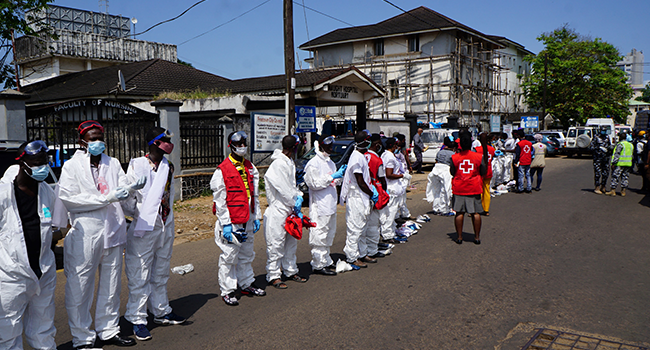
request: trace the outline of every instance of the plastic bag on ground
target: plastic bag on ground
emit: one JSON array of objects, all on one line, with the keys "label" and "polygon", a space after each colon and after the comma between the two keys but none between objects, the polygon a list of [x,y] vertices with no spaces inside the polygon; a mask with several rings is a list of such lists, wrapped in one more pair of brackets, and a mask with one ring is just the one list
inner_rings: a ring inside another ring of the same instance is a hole
[{"label": "plastic bag on ground", "polygon": [[352,270],[352,266],[345,261],[343,261],[339,259],[336,264],[336,271],[337,273],[341,273]]},{"label": "plastic bag on ground", "polygon": [[192,263],[184,265],[174,267],[170,270],[174,273],[179,275],[183,275],[191,272],[194,271],[194,267]]}]

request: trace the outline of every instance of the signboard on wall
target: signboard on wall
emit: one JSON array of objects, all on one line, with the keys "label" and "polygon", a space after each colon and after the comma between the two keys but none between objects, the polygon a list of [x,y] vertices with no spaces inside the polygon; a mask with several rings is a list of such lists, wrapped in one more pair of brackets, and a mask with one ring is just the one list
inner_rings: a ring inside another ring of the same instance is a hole
[{"label": "signboard on wall", "polygon": [[281,144],[282,138],[288,134],[287,123],[287,119],[285,115],[266,113],[258,113],[252,112],[251,117],[252,143],[251,141],[252,152],[272,152],[276,149],[283,149]]},{"label": "signboard on wall", "polygon": [[539,121],[537,116],[525,116],[521,118],[521,128],[538,128],[539,126]]},{"label": "signboard on wall", "polygon": [[318,98],[321,100],[333,101],[350,102],[356,103],[360,102],[364,102],[363,95],[363,91],[356,86],[344,85],[329,84],[326,89],[321,92]]},{"label": "signboard on wall", "polygon": [[491,115],[490,118],[490,124],[491,132],[500,132],[501,130],[501,119],[499,115]]},{"label": "signboard on wall", "polygon": [[503,125],[503,133],[506,133],[508,136],[508,138],[512,138],[512,134],[513,128],[512,124],[506,124],[508,125]]},{"label": "signboard on wall", "polygon": [[301,133],[305,133],[316,132],[316,107],[312,106],[295,106],[296,117],[297,125],[296,132]]}]

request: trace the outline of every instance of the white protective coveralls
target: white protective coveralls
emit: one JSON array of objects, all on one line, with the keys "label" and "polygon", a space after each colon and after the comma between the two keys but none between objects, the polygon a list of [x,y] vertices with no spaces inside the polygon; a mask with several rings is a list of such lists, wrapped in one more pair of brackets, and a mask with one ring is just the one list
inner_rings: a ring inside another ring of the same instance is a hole
[{"label": "white protective coveralls", "polygon": [[56,282],[56,270],[54,253],[50,248],[52,237],[52,221],[51,214],[55,196],[54,191],[44,182],[39,183],[38,196],[38,213],[40,220],[41,241],[40,260],[41,278],[39,279],[30,266],[27,253],[22,224],[16,202],[13,182],[0,184],[0,349],[23,349],[23,329],[28,344],[35,349],[56,349],[54,319],[55,310],[54,297]]},{"label": "white protective coveralls", "polygon": [[401,197],[398,199],[399,203],[396,217],[406,218],[411,216],[410,212],[406,204],[406,190],[410,184],[412,176],[408,172],[408,165],[404,156],[400,151],[396,156],[397,159],[400,163],[400,170],[399,174],[404,174],[405,176],[398,180],[402,183],[404,190],[401,194]]},{"label": "white protective coveralls", "polygon": [[119,314],[123,252],[126,241],[126,223],[120,202],[110,203],[106,196],[117,187],[127,186],[127,178],[118,160],[102,153],[96,182],[90,162],[90,154],[80,150],[63,166],[58,187],[58,197],[65,208],[55,208],[55,211],[67,211],[72,225],[64,240],[64,272],[67,279],[65,289],[65,303],[74,347],[94,343],[96,335],[90,328],[93,321],[90,311],[93,301],[96,273],[99,268],[99,281],[94,324],[100,339],[105,340],[111,338],[119,333]]},{"label": "white protective coveralls", "polygon": [[282,271],[288,277],[298,273],[298,269],[296,261],[296,252],[298,240],[285,231],[285,221],[291,214],[298,196],[302,196],[302,192],[297,189],[295,178],[295,166],[293,160],[283,154],[281,150],[276,149],[271,157],[273,161],[264,176],[268,202],[268,206],[264,214],[264,232],[267,250],[266,278],[268,282],[281,277]]},{"label": "white protective coveralls", "polygon": [[452,212],[451,203],[452,196],[453,194],[451,185],[452,179],[449,165],[437,162],[428,176],[428,182],[426,190],[426,200],[430,203],[432,203],[432,209],[434,213],[445,214]]},{"label": "white protective coveralls", "polygon": [[7,183],[11,183],[17,175],[19,171],[20,167],[18,164],[13,164],[6,169],[5,172],[0,180],[0,184]]},{"label": "white protective coveralls", "polygon": [[[381,235],[384,240],[388,240],[395,237],[395,219],[400,209],[405,192],[405,185],[401,178],[397,179],[391,179],[387,178],[386,180],[389,193],[389,201],[387,207],[386,205],[387,210],[382,212],[383,216],[381,220],[382,225],[381,230]],[[392,169],[394,175],[398,175],[403,174],[403,168],[401,162],[396,157],[393,152],[385,151],[381,156],[385,169]]]},{"label": "white protective coveralls", "polygon": [[227,193],[221,169],[217,167],[210,181],[210,186],[213,192],[213,200],[215,204],[217,219],[215,225],[215,241],[222,252],[219,258],[219,264],[218,279],[222,297],[235,291],[238,285],[243,289],[250,287],[255,280],[253,269],[251,265],[255,257],[254,246],[254,221],[262,218],[259,200],[259,172],[253,164],[252,174],[253,178],[253,187],[252,191],[255,208],[246,225],[247,240],[239,246],[230,243],[221,235],[222,227],[231,223],[229,210],[226,203]]},{"label": "white protective coveralls", "polygon": [[330,248],[333,243],[336,231],[337,191],[336,186],[342,181],[339,179],[334,180],[332,176],[336,171],[336,166],[329,156],[325,157],[322,152],[318,151],[318,145],[316,141],[315,148],[317,155],[310,160],[306,165],[304,169],[305,173],[304,179],[309,189],[309,215],[312,222],[316,223],[316,227],[309,228],[309,241],[312,256],[311,265],[314,270],[322,269],[331,265],[334,263],[330,255]]},{"label": "white protective coveralls", "polygon": [[[378,252],[378,245],[381,234],[383,220],[388,217],[388,205],[381,209],[374,208],[374,204],[371,202],[371,207],[365,236],[359,240],[359,249],[361,257],[372,256]],[[380,178],[385,177],[385,172],[383,162],[379,167],[377,173],[377,177]],[[370,153],[373,153],[379,157],[377,154],[370,150],[365,155],[366,159],[370,161]]]},{"label": "white protective coveralls", "polygon": [[343,181],[340,197],[340,203],[346,205],[346,222],[347,230],[346,243],[344,249],[347,262],[352,264],[360,257],[359,244],[360,237],[365,237],[368,227],[367,223],[371,208],[373,204],[368,194],[362,191],[357,182],[355,174],[362,174],[364,180],[370,188],[371,182],[368,164],[366,159],[362,153],[355,149],[349,158],[347,167]]},{"label": "white protective coveralls", "polygon": [[172,312],[167,295],[167,283],[170,271],[170,262],[175,234],[173,206],[174,189],[172,180],[168,192],[170,203],[169,207],[170,211],[163,224],[161,213],[161,201],[167,182],[169,174],[173,169],[165,158],[159,163],[157,171],[154,171],[148,158],[140,157],[131,160],[126,173],[130,183],[135,182],[143,176],[147,178],[145,187],[137,191],[125,201],[124,207],[128,207],[127,214],[132,215],[134,219],[128,230],[125,257],[125,269],[128,281],[129,295],[125,314],[125,318],[133,324],[147,325],[147,308],[155,317],[160,318]]}]

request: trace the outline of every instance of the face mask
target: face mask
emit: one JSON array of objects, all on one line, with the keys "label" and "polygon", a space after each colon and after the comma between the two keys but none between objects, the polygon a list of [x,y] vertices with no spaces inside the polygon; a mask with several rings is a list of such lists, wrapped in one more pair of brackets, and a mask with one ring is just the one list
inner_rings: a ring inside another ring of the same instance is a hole
[{"label": "face mask", "polygon": [[380,144],[379,147],[377,151],[377,153],[381,153],[383,148]]},{"label": "face mask", "polygon": [[237,155],[242,157],[245,156],[245,155],[247,151],[247,147],[245,146],[241,146],[243,147],[235,147],[233,148],[233,152]]},{"label": "face mask", "polygon": [[362,142],[358,144],[357,143],[357,148],[360,149],[367,149],[369,147],[370,143],[369,141],[364,141]]},{"label": "face mask", "polygon": [[632,136],[631,135],[627,135],[626,141],[627,140],[628,142],[632,142],[633,140]]},{"label": "face mask", "polygon": [[45,165],[38,166],[34,167],[30,167],[25,163],[24,163],[27,167],[31,169],[31,174],[24,172],[35,180],[39,182],[41,182],[45,180],[49,174],[49,169],[47,164]]},{"label": "face mask", "polygon": [[158,143],[157,146],[162,152],[166,154],[170,154],[173,150],[174,146],[172,143],[166,142],[162,142],[162,141]]},{"label": "face mask", "polygon": [[104,152],[105,148],[105,143],[102,141],[95,141],[91,142],[86,142],[88,151],[91,155],[95,156],[99,155]]}]

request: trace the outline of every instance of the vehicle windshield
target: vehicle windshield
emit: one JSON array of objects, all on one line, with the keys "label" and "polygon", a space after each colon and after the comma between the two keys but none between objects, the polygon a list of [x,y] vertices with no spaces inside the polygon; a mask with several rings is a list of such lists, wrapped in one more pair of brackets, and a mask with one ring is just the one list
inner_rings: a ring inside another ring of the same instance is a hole
[{"label": "vehicle windshield", "polygon": [[443,133],[425,132],[421,134],[421,136],[423,143],[427,144],[436,143],[443,143],[445,135]]},{"label": "vehicle windshield", "polygon": [[[338,161],[342,158],[346,151],[349,146],[349,145],[335,143],[333,147],[333,151],[331,155],[330,153],[330,158],[334,163],[338,163]],[[310,150],[301,157],[305,160],[305,162],[310,160],[311,159],[316,155],[314,147]]]}]

